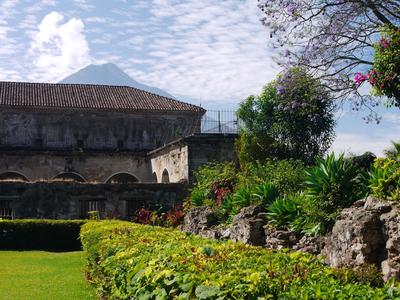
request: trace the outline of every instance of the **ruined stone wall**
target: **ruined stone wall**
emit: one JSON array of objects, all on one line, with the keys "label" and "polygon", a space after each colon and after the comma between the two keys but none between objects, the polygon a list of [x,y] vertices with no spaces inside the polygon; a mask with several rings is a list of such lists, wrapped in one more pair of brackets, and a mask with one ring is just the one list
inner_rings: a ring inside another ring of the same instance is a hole
[{"label": "ruined stone wall", "polygon": [[119,173],[126,173],[135,176],[139,182],[154,182],[152,176],[150,162],[144,155],[134,154],[127,152],[121,152],[67,151],[23,151],[0,151],[0,175],[9,172],[14,172],[22,175],[28,179],[28,181],[49,180],[63,173],[75,173],[84,178],[86,182],[92,182],[105,183],[112,176]]},{"label": "ruined stone wall", "polygon": [[6,148],[41,149],[82,149],[103,150],[122,149],[134,151],[152,150],[176,139],[199,131],[200,125],[200,115],[191,113],[155,113],[151,112],[145,113],[127,113],[96,111],[48,109],[44,111],[2,109],[0,113],[0,150]]},{"label": "ruined stone wall", "polygon": [[187,181],[188,177],[188,172],[189,168],[188,163],[188,146],[180,143],[179,143],[167,148],[152,159],[151,160],[151,166],[153,174],[157,177],[157,182],[161,183],[163,180],[163,174],[168,177],[168,182],[176,182]]},{"label": "ruined stone wall", "polygon": [[188,172],[189,176],[189,182],[191,183],[193,180],[194,171],[205,164],[209,162],[214,162],[237,161],[237,157],[235,149],[235,144],[236,134],[230,134],[226,135],[222,134],[208,134],[206,135],[200,135],[188,140],[189,154],[188,158],[189,158],[188,162],[189,168]]},{"label": "ruined stone wall", "polygon": [[136,211],[141,208],[169,210],[182,202],[186,195],[186,186],[182,184],[119,184],[90,184],[49,182],[29,183],[6,183],[4,182],[0,184],[0,208],[6,206],[10,206],[13,219],[31,218],[73,219],[86,218],[88,211],[97,210],[100,214],[101,218],[116,218],[131,219]]},{"label": "ruined stone wall", "polygon": [[235,142],[236,134],[197,134],[186,137],[163,147],[150,152],[152,172],[157,175],[158,182],[161,182],[162,173],[167,171],[170,182],[186,181],[191,183],[193,180],[193,172],[206,163],[213,162],[236,161]]}]

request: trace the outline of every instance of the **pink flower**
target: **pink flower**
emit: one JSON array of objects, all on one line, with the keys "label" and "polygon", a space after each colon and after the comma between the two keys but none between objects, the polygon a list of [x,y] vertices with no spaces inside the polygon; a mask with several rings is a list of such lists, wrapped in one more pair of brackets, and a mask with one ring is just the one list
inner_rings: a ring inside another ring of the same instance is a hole
[{"label": "pink flower", "polygon": [[390,42],[385,38],[381,38],[380,43],[380,44],[385,50],[388,46],[389,48]]},{"label": "pink flower", "polygon": [[354,79],[357,85],[361,85],[364,81],[368,80],[368,75],[363,74],[360,72],[358,72],[355,76],[355,78]]}]

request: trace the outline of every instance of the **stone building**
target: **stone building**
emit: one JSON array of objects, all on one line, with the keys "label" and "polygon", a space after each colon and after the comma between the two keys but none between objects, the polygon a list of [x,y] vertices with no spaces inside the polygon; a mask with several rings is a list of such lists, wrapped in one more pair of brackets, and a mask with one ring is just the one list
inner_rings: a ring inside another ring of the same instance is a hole
[{"label": "stone building", "polygon": [[[191,182],[194,169],[211,160],[234,159],[233,135],[204,135],[200,133],[201,119],[206,110],[200,107],[130,87],[93,85],[0,82],[0,217],[37,217],[70,218],[84,217],[89,210],[98,210],[106,214],[111,212],[127,218],[135,208],[149,204],[170,206],[184,198],[186,183]],[[71,190],[80,190],[78,194]]]}]

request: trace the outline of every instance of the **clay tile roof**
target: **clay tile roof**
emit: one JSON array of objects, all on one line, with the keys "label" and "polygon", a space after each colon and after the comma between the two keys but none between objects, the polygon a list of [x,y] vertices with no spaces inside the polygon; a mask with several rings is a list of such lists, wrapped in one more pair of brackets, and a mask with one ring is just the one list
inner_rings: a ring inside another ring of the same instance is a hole
[{"label": "clay tile roof", "polygon": [[88,84],[63,84],[41,83],[13,82],[0,82],[0,107],[3,106],[17,108],[48,108],[109,110],[134,111],[170,111],[200,113],[205,113],[204,109],[198,106],[179,101],[131,87],[123,86],[92,85]]}]

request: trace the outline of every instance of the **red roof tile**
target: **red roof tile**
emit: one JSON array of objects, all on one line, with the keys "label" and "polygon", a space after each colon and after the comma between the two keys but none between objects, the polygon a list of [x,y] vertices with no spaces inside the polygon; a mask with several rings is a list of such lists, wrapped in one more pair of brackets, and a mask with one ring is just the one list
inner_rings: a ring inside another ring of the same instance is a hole
[{"label": "red roof tile", "polygon": [[0,106],[4,106],[16,108],[61,108],[107,110],[136,111],[169,111],[190,112],[205,113],[204,109],[198,106],[179,101],[131,87],[123,86],[92,85],[88,84],[63,84],[41,83],[13,82],[0,82]]}]

